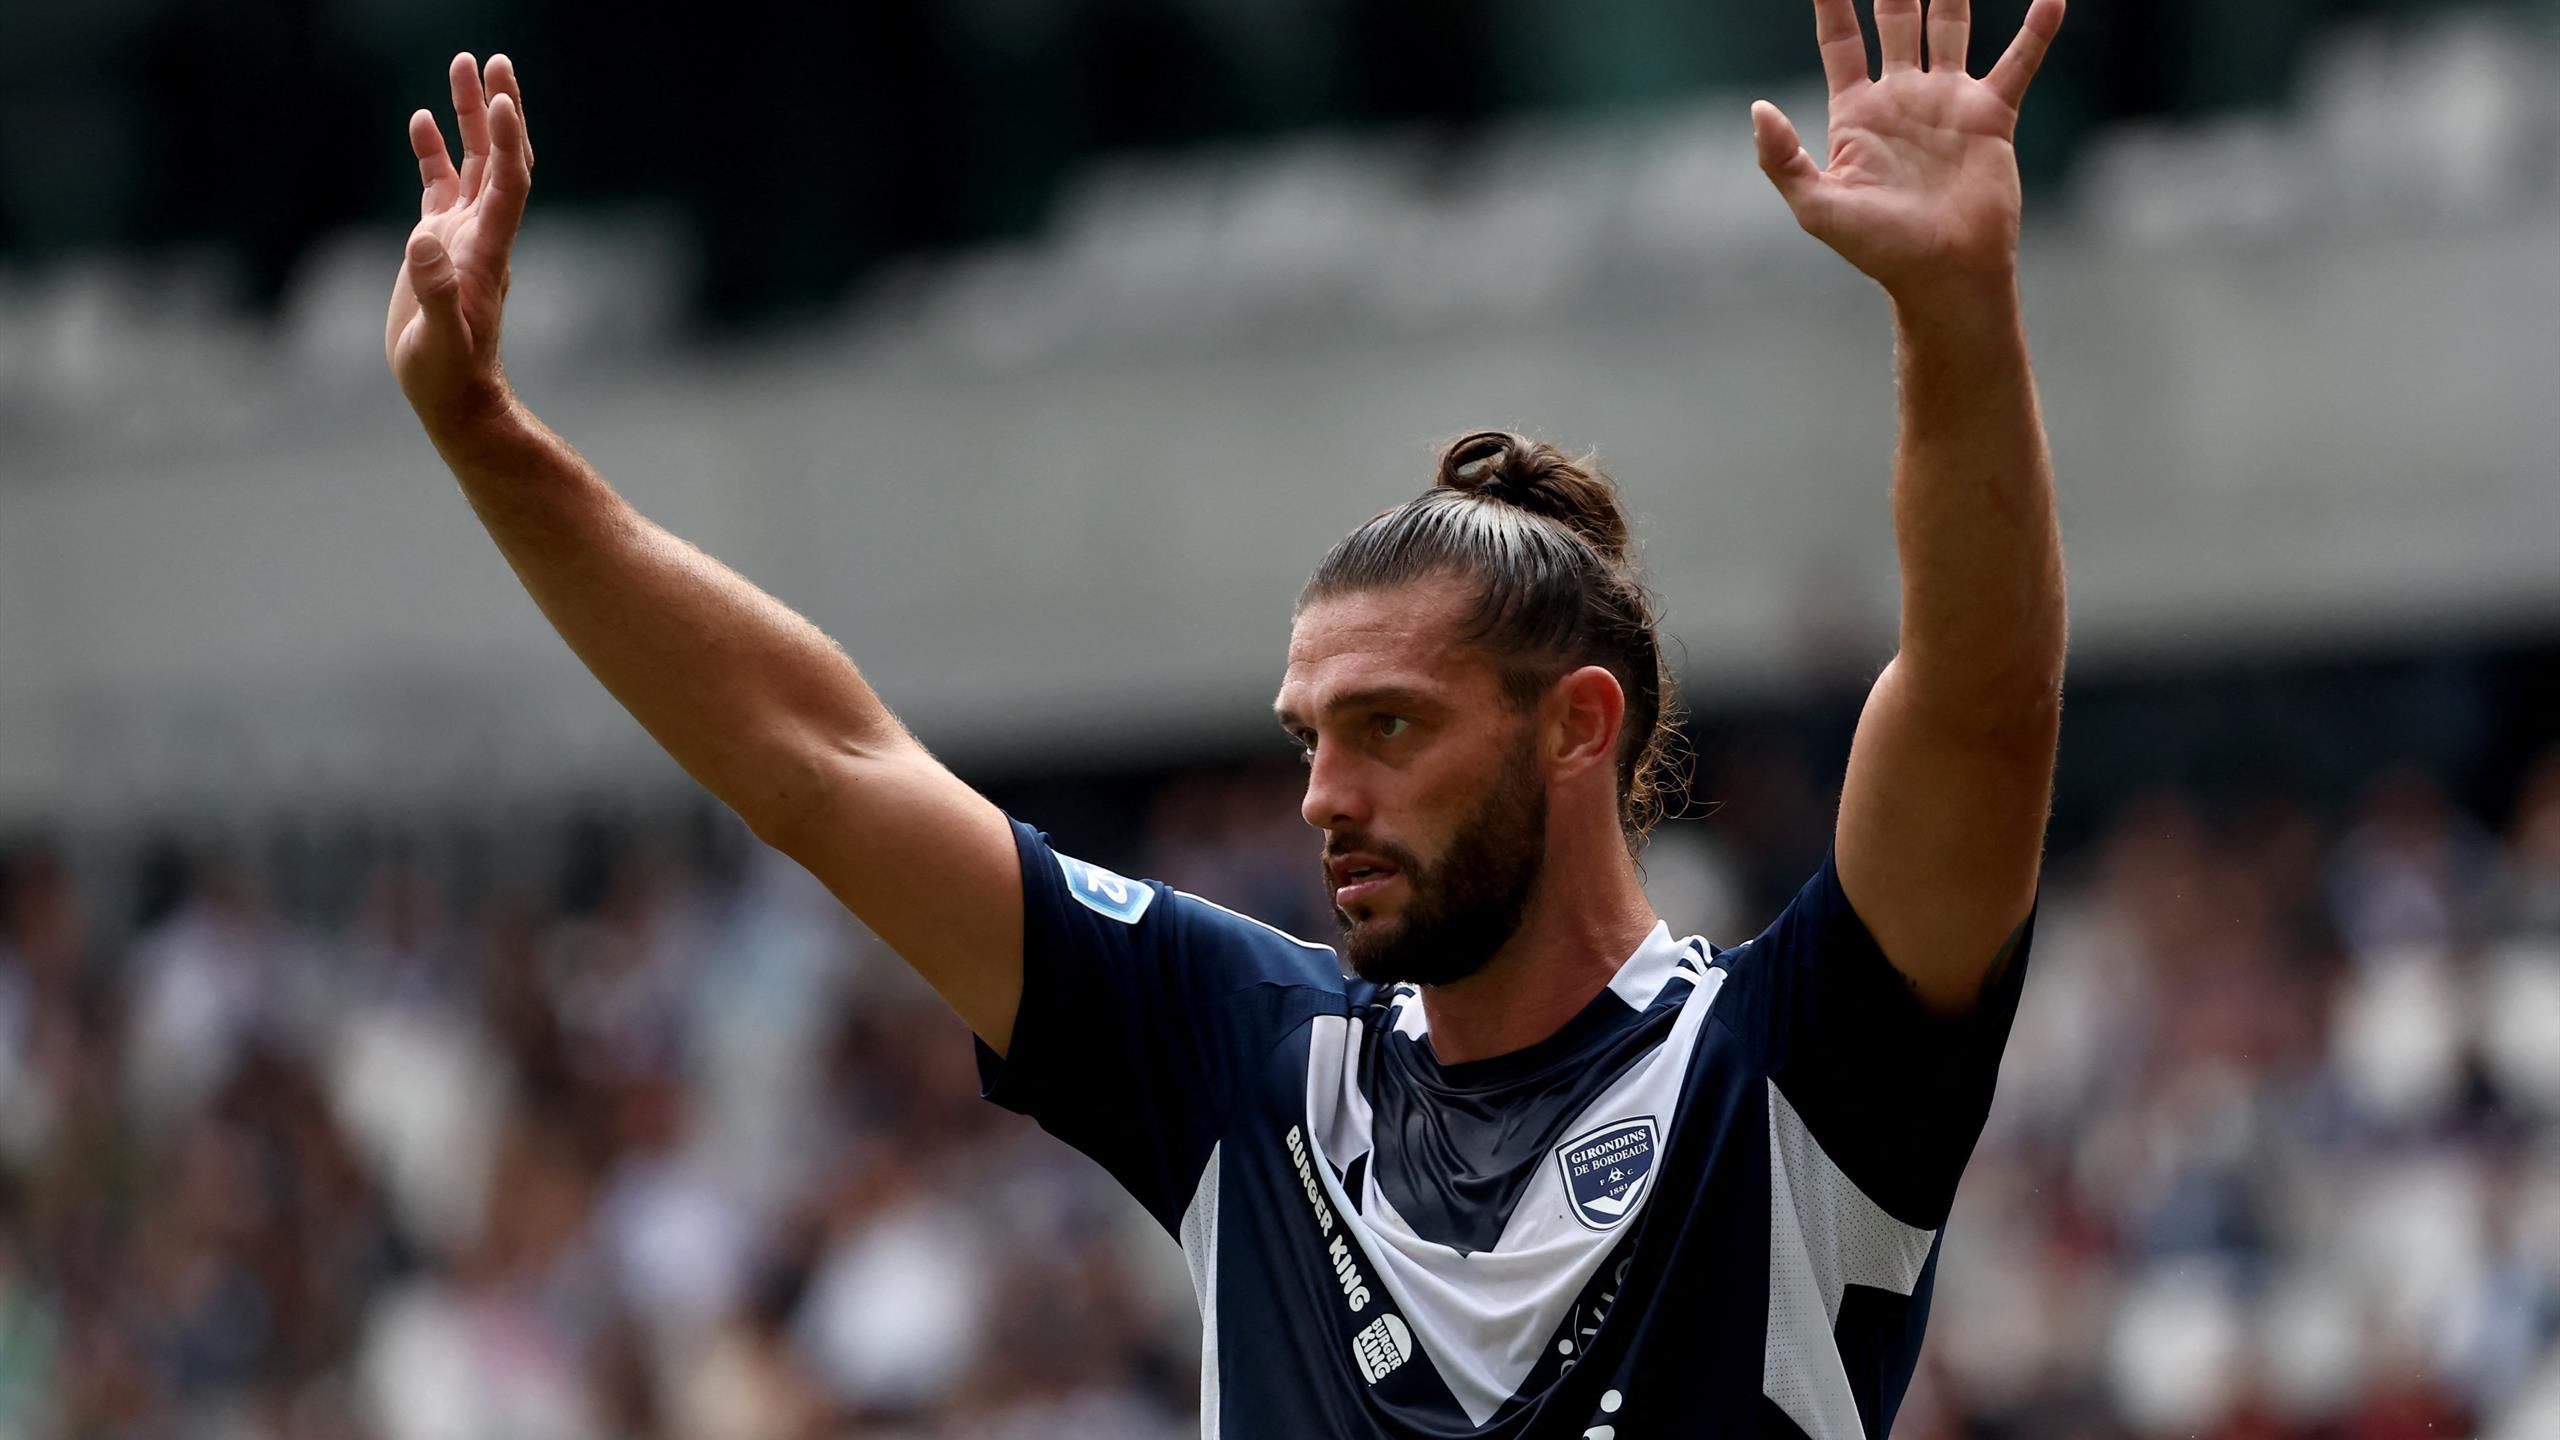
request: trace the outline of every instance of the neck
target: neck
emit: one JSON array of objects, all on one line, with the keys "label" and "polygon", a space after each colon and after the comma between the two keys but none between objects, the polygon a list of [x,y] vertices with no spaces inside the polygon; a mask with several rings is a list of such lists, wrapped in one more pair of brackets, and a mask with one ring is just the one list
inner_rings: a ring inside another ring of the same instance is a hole
[{"label": "neck", "polygon": [[1550,864],[1516,934],[1479,972],[1451,985],[1422,987],[1421,996],[1432,1054],[1443,1064],[1457,1064],[1512,1053],[1553,1035],[1597,996],[1658,922],[1628,856],[1612,834],[1606,861],[1573,874],[1554,864],[1565,847],[1550,848]]}]

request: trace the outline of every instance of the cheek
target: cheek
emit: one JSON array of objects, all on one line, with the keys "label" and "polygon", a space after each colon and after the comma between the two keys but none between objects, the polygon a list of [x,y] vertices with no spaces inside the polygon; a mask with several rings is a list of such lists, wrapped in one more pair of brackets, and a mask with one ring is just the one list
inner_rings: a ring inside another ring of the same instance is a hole
[{"label": "cheek", "polygon": [[1451,745],[1444,753],[1424,754],[1395,773],[1392,800],[1382,796],[1381,817],[1425,861],[1435,861],[1446,854],[1462,821],[1477,810],[1483,790],[1497,772],[1499,760]]}]

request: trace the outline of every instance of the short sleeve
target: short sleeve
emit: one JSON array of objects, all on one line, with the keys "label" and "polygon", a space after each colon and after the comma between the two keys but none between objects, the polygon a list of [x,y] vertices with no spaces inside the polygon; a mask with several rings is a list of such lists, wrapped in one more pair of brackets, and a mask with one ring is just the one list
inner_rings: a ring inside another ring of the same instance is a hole
[{"label": "short sleeve", "polygon": [[1989,1111],[2000,1062],[2022,989],[2033,929],[2032,913],[2012,946],[2012,956],[1973,1010],[1952,1018],[1928,1011],[1882,951],[1843,893],[1834,860],[1829,859],[1764,933],[1746,945],[1718,956],[1738,987],[1730,1020],[1765,1050],[1767,1074],[1823,1151],[1857,1187],[1895,1218],[1922,1230],[1941,1227]]},{"label": "short sleeve", "polygon": [[1024,989],[1008,1051],[1002,1057],[978,1044],[984,1097],[1036,1120],[1049,1132],[1099,1162],[1169,1230],[1176,1229],[1251,1067],[1289,1030],[1313,1014],[1341,1008],[1345,984],[1333,952],[1159,883],[1130,879],[1058,852],[1039,831],[1014,822],[1024,890]]}]

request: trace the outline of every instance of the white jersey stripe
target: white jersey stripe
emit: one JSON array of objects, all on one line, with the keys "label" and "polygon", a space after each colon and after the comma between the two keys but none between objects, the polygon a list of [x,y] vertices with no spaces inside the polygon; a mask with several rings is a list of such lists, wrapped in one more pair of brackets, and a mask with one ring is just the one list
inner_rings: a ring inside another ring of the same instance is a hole
[{"label": "white jersey stripe", "polygon": [[1667,922],[1659,922],[1629,960],[1612,977],[1608,986],[1630,1009],[1641,1012],[1649,1008],[1675,974],[1697,975],[1692,944],[1672,941]]},{"label": "white jersey stripe", "polygon": [[1200,1365],[1200,1421],[1203,1440],[1219,1440],[1220,1419],[1217,1291],[1221,1144],[1212,1147],[1191,1202],[1182,1219],[1179,1239],[1187,1260],[1200,1311],[1202,1334]]},{"label": "white jersey stripe", "polygon": [[1823,1150],[1793,1106],[1773,1082],[1767,1085],[1770,1147],[1770,1279],[1763,1390],[1813,1440],[1866,1440],[1834,1333],[1846,1285],[1855,1284],[1911,1295],[1936,1235],[1898,1222],[1868,1198]]},{"label": "white jersey stripe", "polygon": [[1332,955],[1337,953],[1333,947],[1306,940],[1259,919],[1233,910],[1218,903],[1176,888],[1173,893],[1259,929],[1306,950]]},{"label": "white jersey stripe", "polygon": [[[1564,1324],[1573,1302],[1625,1232],[1620,1224],[1602,1230],[1575,1218],[1559,1165],[1541,1163],[1493,1248],[1469,1254],[1419,1235],[1387,1199],[1372,1167],[1358,1208],[1343,1194],[1335,1173],[1374,1148],[1371,1107],[1357,1084],[1365,1029],[1346,1017],[1320,1016],[1311,1022],[1306,1129],[1326,1163],[1315,1167],[1325,1191],[1374,1264],[1386,1294],[1471,1422],[1482,1426],[1520,1388]],[[1677,962],[1688,950],[1659,927],[1622,970],[1639,970],[1634,987],[1650,999],[1676,978],[1692,984],[1676,1021],[1659,1044],[1583,1109],[1562,1132],[1569,1137],[1616,1121],[1646,1119],[1656,1127],[1652,1144],[1668,1148],[1691,1055],[1726,974],[1714,969],[1699,983]],[[1651,1198],[1648,1187],[1629,1196],[1628,1219]],[[1419,1001],[1400,1001],[1399,1017],[1420,1012]]]}]

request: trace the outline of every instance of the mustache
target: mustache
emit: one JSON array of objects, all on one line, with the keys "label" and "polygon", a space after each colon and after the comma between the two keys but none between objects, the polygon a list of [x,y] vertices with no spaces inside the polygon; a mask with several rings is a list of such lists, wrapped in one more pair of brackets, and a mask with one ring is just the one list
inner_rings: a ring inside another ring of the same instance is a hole
[{"label": "mustache", "polygon": [[1420,857],[1405,847],[1361,833],[1347,833],[1330,837],[1320,857],[1320,866],[1328,866],[1335,860],[1350,854],[1368,854],[1387,861],[1409,875],[1418,875],[1425,869]]}]

